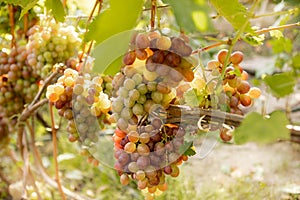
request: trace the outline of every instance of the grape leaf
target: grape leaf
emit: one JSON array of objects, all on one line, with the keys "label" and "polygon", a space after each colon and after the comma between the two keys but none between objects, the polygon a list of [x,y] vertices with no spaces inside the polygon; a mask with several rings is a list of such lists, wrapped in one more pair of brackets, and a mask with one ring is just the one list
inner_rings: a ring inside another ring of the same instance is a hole
[{"label": "grape leaf", "polygon": [[210,19],[208,16],[208,12],[209,8],[206,1],[200,0],[186,0],[182,1],[174,0],[163,0],[163,2],[169,4],[171,7],[174,13],[174,15],[178,24],[183,30],[191,32],[202,31],[212,29],[212,27]]},{"label": "grape leaf", "polygon": [[295,56],[293,56],[292,60],[292,64],[293,68],[298,69],[300,69],[300,53],[296,54]]},{"label": "grape leaf", "polygon": [[191,107],[198,107],[200,103],[200,101],[197,95],[197,89],[191,89],[187,91],[186,91],[183,96],[184,96],[184,98],[186,105],[190,106]]},{"label": "grape leaf", "polygon": [[183,145],[180,146],[179,150],[179,154],[181,155],[192,156],[196,154],[196,152],[193,148],[193,141],[185,141]]},{"label": "grape leaf", "polygon": [[289,122],[284,112],[278,111],[271,113],[270,118],[264,118],[260,113],[253,112],[246,116],[239,127],[233,132],[234,140],[236,144],[243,144],[249,142],[255,142],[263,144],[274,142],[280,139],[288,139],[290,135],[289,134],[289,130],[285,127]]},{"label": "grape leaf", "polygon": [[210,0],[210,1],[216,10],[218,14],[219,15],[225,18],[234,28],[236,30],[240,29],[245,24],[247,24],[245,30],[245,31],[249,32],[253,32],[251,25],[248,18],[249,14],[246,7],[245,7],[236,0],[225,1],[224,3],[224,0]]},{"label": "grape leaf", "polygon": [[272,46],[272,49],[275,54],[281,53],[284,52],[290,53],[292,51],[293,45],[291,40],[287,38],[283,37],[282,38],[276,39],[271,40],[269,41]]},{"label": "grape leaf", "polygon": [[35,6],[38,1],[39,0],[35,0],[29,3],[22,9],[19,19],[21,19],[24,15],[25,14],[32,8]]},{"label": "grape leaf", "polygon": [[66,13],[63,7],[63,5],[61,1],[59,0],[46,0],[45,5],[45,6],[47,9],[47,10],[52,12],[53,16],[54,17],[56,21],[63,22],[65,18]]},{"label": "grape leaf", "polygon": [[131,30],[135,26],[138,19],[142,10],[144,0],[128,0],[124,1],[114,0],[110,0],[110,8],[104,11],[94,19],[94,20],[88,27],[89,30],[86,35],[85,40],[89,41],[90,40],[95,40],[98,44],[115,34],[117,34],[123,31]]},{"label": "grape leaf", "polygon": [[122,63],[122,59],[125,52],[127,51],[129,42],[132,36],[132,34],[136,31],[132,30],[130,31],[125,31],[118,34],[114,35],[97,45],[92,52],[92,55],[95,59],[95,63],[93,71],[98,73],[102,73],[112,75],[116,74],[119,70]]},{"label": "grape leaf", "polygon": [[264,77],[264,81],[269,87],[270,88],[273,95],[279,98],[279,97],[283,97],[292,93],[293,93],[293,89],[296,83],[296,81],[295,77],[291,74],[287,72],[283,73],[271,75],[268,75]]}]

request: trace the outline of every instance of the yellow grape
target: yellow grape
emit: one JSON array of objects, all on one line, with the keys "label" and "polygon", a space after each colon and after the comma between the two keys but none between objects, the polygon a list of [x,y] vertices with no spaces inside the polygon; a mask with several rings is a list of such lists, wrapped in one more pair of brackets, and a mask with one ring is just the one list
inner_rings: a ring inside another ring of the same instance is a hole
[{"label": "yellow grape", "polygon": [[124,151],[128,153],[133,153],[136,149],[136,144],[132,142],[128,142],[124,147]]},{"label": "yellow grape", "polygon": [[172,42],[170,38],[165,36],[161,36],[161,37],[157,39],[156,43],[156,47],[161,50],[167,50],[171,47],[172,43]]},{"label": "yellow grape", "polygon": [[63,94],[64,92],[64,87],[62,85],[58,84],[57,83],[54,87],[54,92],[59,95]]},{"label": "yellow grape", "polygon": [[66,86],[72,87],[75,83],[75,82],[74,78],[70,77],[66,77],[64,80],[65,87]]},{"label": "yellow grape", "polygon": [[251,87],[248,93],[248,94],[250,97],[251,98],[259,98],[261,94],[261,90],[260,89],[256,87],[252,87],[252,89]]},{"label": "yellow grape", "polygon": [[218,69],[219,69],[220,65],[220,62],[216,60],[210,60],[207,64],[207,69],[211,70]]}]

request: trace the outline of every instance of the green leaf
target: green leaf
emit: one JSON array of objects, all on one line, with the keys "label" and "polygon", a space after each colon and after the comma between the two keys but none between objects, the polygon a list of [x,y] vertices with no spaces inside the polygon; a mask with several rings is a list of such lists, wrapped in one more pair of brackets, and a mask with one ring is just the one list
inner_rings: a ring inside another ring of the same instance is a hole
[{"label": "green leaf", "polygon": [[247,34],[241,38],[243,39],[243,40],[249,44],[253,46],[258,46],[263,45],[263,41],[265,40],[265,36],[264,34],[258,35]]},{"label": "green leaf", "polygon": [[283,37],[283,33],[279,30],[274,30],[270,31],[270,36],[274,38],[279,39]]},{"label": "green leaf", "polygon": [[268,143],[275,142],[279,139],[289,139],[290,136],[289,131],[286,126],[289,122],[284,112],[276,111],[271,114],[269,118],[265,118],[260,114],[255,112],[251,113],[245,117],[240,126],[235,130],[233,134],[235,143],[238,144],[243,144],[249,142],[256,142],[260,144],[264,144]]},{"label": "green leaf", "polygon": [[289,53],[292,52],[293,45],[291,40],[287,38],[283,37],[282,38],[276,39],[271,40],[269,41],[272,46],[272,49],[275,54],[279,54],[280,53],[285,52]]},{"label": "green leaf", "polygon": [[197,95],[197,89],[193,88],[195,89],[191,89],[184,93],[183,98],[184,96],[184,100],[186,104],[187,105],[191,107],[198,107],[200,103],[199,99]]},{"label": "green leaf", "polygon": [[0,0],[0,4],[2,2],[4,2],[8,4],[12,4],[18,6],[22,6],[20,7],[25,8],[27,5],[33,3],[31,2],[36,2],[36,0]]},{"label": "green leaf", "polygon": [[206,1],[202,0],[186,0],[182,1],[174,0],[163,0],[163,2],[170,5],[172,9],[177,22],[181,29],[182,29],[189,32],[204,31],[212,28],[212,27],[209,15],[208,17],[208,12],[209,8]]},{"label": "green leaf", "polygon": [[292,93],[293,93],[293,89],[296,83],[296,79],[295,78],[291,73],[286,72],[284,73],[276,74],[272,75],[268,75],[264,77],[264,81],[269,87],[274,96],[279,97],[283,97]]},{"label": "green leaf", "polygon": [[122,64],[122,59],[124,54],[127,51],[129,42],[131,38],[135,31],[131,30],[132,31],[125,31],[110,37],[106,40],[97,45],[92,52],[92,55],[95,59],[95,63],[93,71],[99,73],[107,74],[112,75],[116,74],[120,69],[120,67]]},{"label": "green leaf", "polygon": [[110,9],[106,10],[96,17],[94,21],[88,26],[89,31],[86,35],[85,39],[88,41],[91,40],[95,40],[98,44],[102,42],[113,35],[125,31],[130,30],[134,28],[140,15],[144,1],[142,0],[128,0],[124,1],[114,0],[110,0]]},{"label": "green leaf", "polygon": [[38,1],[39,0],[35,0],[31,2],[24,7],[21,12],[19,19],[21,19],[24,15],[25,14],[32,8],[35,6]]},{"label": "green leaf", "polygon": [[300,69],[300,53],[296,54],[295,56],[293,56],[292,60],[292,64],[293,68],[298,69]]},{"label": "green leaf", "polygon": [[234,28],[236,30],[240,29],[245,24],[247,24],[245,30],[245,31],[249,32],[253,32],[251,25],[248,19],[249,14],[246,7],[245,7],[236,0],[225,1],[223,0],[210,0],[210,1],[216,10],[218,14],[219,15],[225,18]]},{"label": "green leaf", "polygon": [[196,154],[196,152],[193,148],[193,141],[185,141],[183,145],[180,146],[179,150],[179,154],[182,155],[182,154],[188,156],[192,156]]},{"label": "green leaf", "polygon": [[66,13],[63,7],[63,5],[61,1],[59,0],[46,0],[45,4],[45,8],[46,7],[48,11],[52,12],[53,16],[54,17],[56,21],[62,22],[66,19],[65,18]]}]

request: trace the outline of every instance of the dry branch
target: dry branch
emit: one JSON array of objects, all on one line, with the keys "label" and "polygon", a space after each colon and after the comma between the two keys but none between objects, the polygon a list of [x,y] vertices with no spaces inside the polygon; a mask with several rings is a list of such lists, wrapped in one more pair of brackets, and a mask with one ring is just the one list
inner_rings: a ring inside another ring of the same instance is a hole
[{"label": "dry branch", "polygon": [[[193,126],[197,128],[197,124],[200,118],[203,117],[203,124],[220,124],[224,123],[231,126],[238,127],[242,122],[244,118],[245,117],[240,115],[229,113],[223,112],[218,110],[206,109],[196,108],[192,108],[188,106],[184,106],[172,105],[167,109],[167,123],[183,123],[187,125]],[[286,126],[289,130],[291,135],[291,141],[295,142],[300,143],[300,126],[290,125]]]}]

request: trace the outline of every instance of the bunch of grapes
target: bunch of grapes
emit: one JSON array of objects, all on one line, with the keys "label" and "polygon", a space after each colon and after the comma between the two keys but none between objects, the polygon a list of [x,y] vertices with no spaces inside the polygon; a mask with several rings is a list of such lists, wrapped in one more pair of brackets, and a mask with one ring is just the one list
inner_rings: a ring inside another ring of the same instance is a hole
[{"label": "bunch of grapes", "polygon": [[194,76],[193,70],[194,66],[190,61],[191,59],[192,49],[189,44],[179,37],[169,37],[160,35],[157,31],[148,33],[139,33],[133,38],[130,50],[124,55],[123,60],[124,67],[121,70],[114,78],[112,84],[114,88],[112,102],[113,120],[118,124],[113,137],[115,148],[115,157],[117,160],[115,164],[115,168],[119,173],[121,183],[125,185],[129,183],[130,177],[137,182],[138,188],[142,190],[147,189],[150,194],[158,193],[157,190],[163,191],[167,189],[167,184],[165,181],[165,175],[170,175],[174,177],[179,176],[179,170],[178,165],[184,160],[188,160],[183,150],[185,132],[183,127],[171,124],[164,124],[164,119],[153,115],[159,110],[164,110],[172,103],[176,103],[176,88],[181,82],[193,80]]},{"label": "bunch of grapes", "polygon": [[[83,146],[89,146],[97,142],[99,131],[103,128],[105,123],[109,123],[109,112],[111,108],[111,103],[108,95],[103,92],[101,85],[103,82],[102,76],[92,76],[87,73],[81,75],[77,71],[67,67],[64,72],[63,76],[59,77],[56,83],[48,86],[47,89],[46,96],[54,105],[58,110],[59,115],[68,120],[68,124],[66,129],[69,134],[69,140],[72,142],[79,140],[83,143]],[[89,154],[88,160],[95,165],[99,162]],[[87,155],[88,151],[84,154]]]},{"label": "bunch of grapes", "polygon": [[[27,65],[26,61],[27,53],[25,45],[20,45],[9,49],[9,52],[1,51],[0,54],[0,88],[1,92],[0,95],[0,105],[1,121],[2,125],[0,131],[1,134],[9,130],[10,132],[14,131],[12,129],[16,123],[17,119],[14,115],[21,113],[24,108],[24,105],[31,102],[39,88],[38,83],[39,77],[30,66]],[[5,126],[4,123],[8,123]]]},{"label": "bunch of grapes", "polygon": [[64,63],[70,58],[76,55],[78,49],[81,43],[81,39],[73,26],[68,26],[65,24],[57,23],[53,20],[45,19],[40,21],[40,25],[36,25],[29,29],[28,33],[27,33],[29,40],[27,44],[28,54],[27,61],[29,65],[33,67],[36,72],[44,79],[52,69],[53,65],[57,63]]},{"label": "bunch of grapes", "polygon": [[186,149],[183,149],[185,132],[184,128],[173,124],[163,124],[163,121],[159,118],[155,117],[150,120],[145,122],[139,126],[132,126],[129,132],[127,133],[117,128],[113,137],[115,145],[115,157],[117,160],[114,167],[119,172],[121,184],[126,185],[128,184],[131,178],[137,182],[137,185],[140,190],[145,190],[151,194],[159,194],[167,189],[166,176],[176,177],[180,174],[179,166],[183,161],[187,161],[188,157],[184,153]]},{"label": "bunch of grapes", "polygon": [[[247,72],[243,70],[241,63],[244,57],[242,52],[238,51],[233,52],[231,55],[227,55],[229,50],[223,49],[218,52],[217,56],[217,60],[211,60],[207,65],[207,69],[214,71],[218,70],[220,73],[224,73],[222,85],[223,85],[223,90],[226,95],[226,102],[231,113],[242,114],[241,106],[246,107],[250,106],[253,100],[259,97],[261,93],[260,89],[256,87],[252,87],[247,80],[248,76]],[[228,65],[224,66],[227,56],[228,58]]]}]

